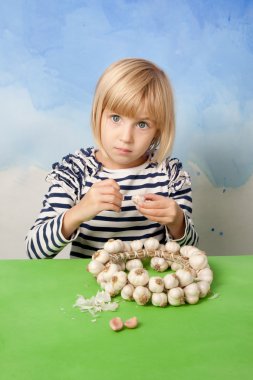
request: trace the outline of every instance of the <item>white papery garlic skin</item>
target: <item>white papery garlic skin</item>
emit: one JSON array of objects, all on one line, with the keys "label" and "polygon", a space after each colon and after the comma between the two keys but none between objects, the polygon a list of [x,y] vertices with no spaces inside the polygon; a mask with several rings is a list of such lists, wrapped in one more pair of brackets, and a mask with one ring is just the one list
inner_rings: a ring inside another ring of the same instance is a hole
[{"label": "white papery garlic skin", "polygon": [[137,251],[143,249],[143,241],[141,240],[135,240],[131,242],[130,245],[130,246],[133,251]]},{"label": "white papery garlic skin", "polygon": [[118,265],[114,263],[109,263],[111,264],[106,264],[106,265],[102,272],[103,274],[104,282],[106,282],[110,281],[110,280],[114,273],[118,272],[119,270],[119,269]]},{"label": "white papery garlic skin", "polygon": [[151,237],[151,238],[146,239],[144,242],[144,246],[146,250],[156,250],[158,249],[160,244],[158,240],[154,238]]},{"label": "white papery garlic skin", "polygon": [[127,284],[122,288],[121,293],[121,297],[126,300],[133,300],[133,293],[135,288],[134,287],[132,284]]},{"label": "white papery garlic skin", "polygon": [[181,287],[184,287],[192,283],[194,279],[191,273],[188,271],[184,269],[181,269],[177,270],[175,274],[176,274],[177,278],[179,279],[179,283]]},{"label": "white papery garlic skin", "polygon": [[109,239],[104,245],[104,250],[111,254],[116,253],[118,253],[122,251],[124,247],[124,245],[122,241],[118,239],[117,240],[111,239]]},{"label": "white papery garlic skin", "polygon": [[128,275],[128,279],[131,284],[136,287],[137,286],[145,286],[149,281],[149,275],[147,271],[143,268],[135,268],[131,270]]},{"label": "white papery garlic skin", "polygon": [[178,287],[174,288],[173,288],[168,291],[168,303],[173,306],[179,306],[185,303],[184,300],[184,292],[182,288]]},{"label": "white papery garlic skin", "polygon": [[163,292],[159,293],[153,293],[152,296],[151,301],[154,306],[165,307],[167,305],[168,301],[168,299],[167,294],[166,294]]},{"label": "white papery garlic skin", "polygon": [[165,245],[165,248],[167,252],[171,253],[175,253],[180,251],[180,245],[177,243],[172,241],[168,241]]},{"label": "white papery garlic skin", "polygon": [[169,264],[164,258],[156,257],[152,257],[151,261],[150,259],[150,264],[151,268],[159,272],[163,272],[168,269],[169,265]]},{"label": "white papery garlic skin", "polygon": [[151,293],[148,288],[147,288],[143,286],[137,286],[134,291],[133,293],[133,297],[137,304],[141,305],[145,305],[149,301],[151,297]]},{"label": "white papery garlic skin", "polygon": [[104,265],[100,262],[96,260],[91,260],[88,265],[87,268],[87,269],[92,275],[96,277],[104,268]]},{"label": "white papery garlic skin", "polygon": [[171,273],[166,275],[163,277],[164,284],[166,289],[168,289],[168,290],[179,286],[179,281],[175,273]]},{"label": "white papery garlic skin", "polygon": [[197,285],[199,289],[200,293],[199,297],[202,298],[207,297],[205,296],[209,293],[210,289],[210,283],[206,281],[200,281],[196,283],[198,284]]},{"label": "white papery garlic skin", "polygon": [[95,260],[101,262],[102,264],[106,264],[109,260],[110,258],[109,254],[106,250],[102,249],[103,250],[98,250],[97,252],[93,254],[92,259],[93,260]]},{"label": "white papery garlic skin", "polygon": [[154,293],[159,293],[163,292],[164,288],[164,283],[163,279],[157,276],[153,276],[155,277],[151,277],[149,280],[148,286],[150,291]]},{"label": "white papery garlic skin", "polygon": [[208,264],[208,261],[206,255],[201,253],[202,254],[198,254],[192,255],[189,259],[189,263],[192,268],[196,270],[200,270],[206,268]]},{"label": "white papery garlic skin", "polygon": [[198,270],[197,276],[197,280],[201,280],[209,282],[211,284],[213,280],[213,273],[211,269],[209,268],[205,268],[203,269],[199,271]]},{"label": "white papery garlic skin", "polygon": [[195,304],[199,301],[200,291],[198,286],[197,283],[192,283],[190,284],[184,288],[185,298],[186,302],[190,304]]},{"label": "white papery garlic skin", "polygon": [[143,268],[143,264],[141,260],[139,259],[133,259],[126,262],[126,269],[129,271],[133,270],[131,269],[139,268]]}]

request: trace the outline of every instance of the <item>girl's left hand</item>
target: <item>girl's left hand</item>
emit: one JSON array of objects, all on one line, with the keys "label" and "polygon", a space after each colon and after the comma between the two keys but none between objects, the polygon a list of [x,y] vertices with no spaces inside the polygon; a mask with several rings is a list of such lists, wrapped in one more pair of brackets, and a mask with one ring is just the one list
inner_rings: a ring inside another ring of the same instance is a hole
[{"label": "girl's left hand", "polygon": [[147,218],[152,221],[157,222],[168,227],[170,233],[174,239],[179,239],[184,235],[185,227],[185,221],[184,214],[180,206],[171,198],[151,193],[144,195],[145,201],[140,203],[136,206],[140,213]]}]

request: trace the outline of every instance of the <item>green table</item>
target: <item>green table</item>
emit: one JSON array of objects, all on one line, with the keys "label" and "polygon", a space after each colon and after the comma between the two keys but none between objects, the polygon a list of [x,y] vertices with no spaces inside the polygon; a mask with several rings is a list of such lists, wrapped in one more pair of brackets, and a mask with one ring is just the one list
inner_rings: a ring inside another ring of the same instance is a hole
[{"label": "green table", "polygon": [[[94,323],[89,313],[83,313],[72,307],[79,293],[89,298],[99,290],[95,280],[86,270],[88,260],[0,261],[0,378],[4,380],[15,379],[31,380],[36,379],[60,380],[85,379],[111,379],[152,380],[160,378],[169,379],[234,379],[238,380],[253,379],[253,341],[252,326],[253,298],[252,293],[253,277],[252,273],[253,256],[209,257],[209,262],[215,276],[211,291],[220,295],[215,299],[203,299],[196,305],[186,305],[179,307],[169,306],[163,309],[152,306],[139,306],[134,302],[121,301],[118,310],[114,312],[102,312]],[[125,320],[136,315],[141,323],[137,329],[114,332],[109,328],[109,320],[117,315]]]}]

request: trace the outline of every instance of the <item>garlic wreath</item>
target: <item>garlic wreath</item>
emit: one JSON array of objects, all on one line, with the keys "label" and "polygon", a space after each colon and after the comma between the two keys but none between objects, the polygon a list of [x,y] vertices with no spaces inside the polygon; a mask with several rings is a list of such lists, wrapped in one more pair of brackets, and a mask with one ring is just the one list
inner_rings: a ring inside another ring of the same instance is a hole
[{"label": "garlic wreath", "polygon": [[[135,240],[129,243],[118,240],[110,239],[105,243],[103,248],[94,253],[86,269],[97,279],[97,283],[108,293],[113,297],[120,294],[123,299],[129,301],[134,300],[139,305],[144,305],[150,302],[155,306],[164,307],[168,305],[179,306],[186,303],[194,305],[202,298],[206,297],[210,292],[210,287],[213,280],[213,273],[208,263],[208,259],[206,253],[197,248],[192,246],[180,247],[177,242],[169,241],[162,246],[156,238],[150,238],[145,240]],[[157,272],[163,272],[170,268],[175,273],[168,273],[161,276],[149,276],[148,271],[144,268],[143,259],[150,258],[150,267]]]}]

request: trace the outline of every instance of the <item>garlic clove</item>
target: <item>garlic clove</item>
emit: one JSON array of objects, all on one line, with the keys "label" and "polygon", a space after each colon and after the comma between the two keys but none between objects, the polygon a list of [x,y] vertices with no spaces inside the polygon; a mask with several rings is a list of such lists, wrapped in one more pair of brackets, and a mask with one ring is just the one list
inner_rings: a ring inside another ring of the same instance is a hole
[{"label": "garlic clove", "polygon": [[125,321],[124,325],[128,328],[132,329],[137,327],[138,325],[138,321],[137,317],[133,317]]},{"label": "garlic clove", "polygon": [[120,317],[116,317],[112,319],[111,319],[109,323],[110,326],[112,330],[117,331],[118,331],[122,330],[124,325],[123,322]]}]

